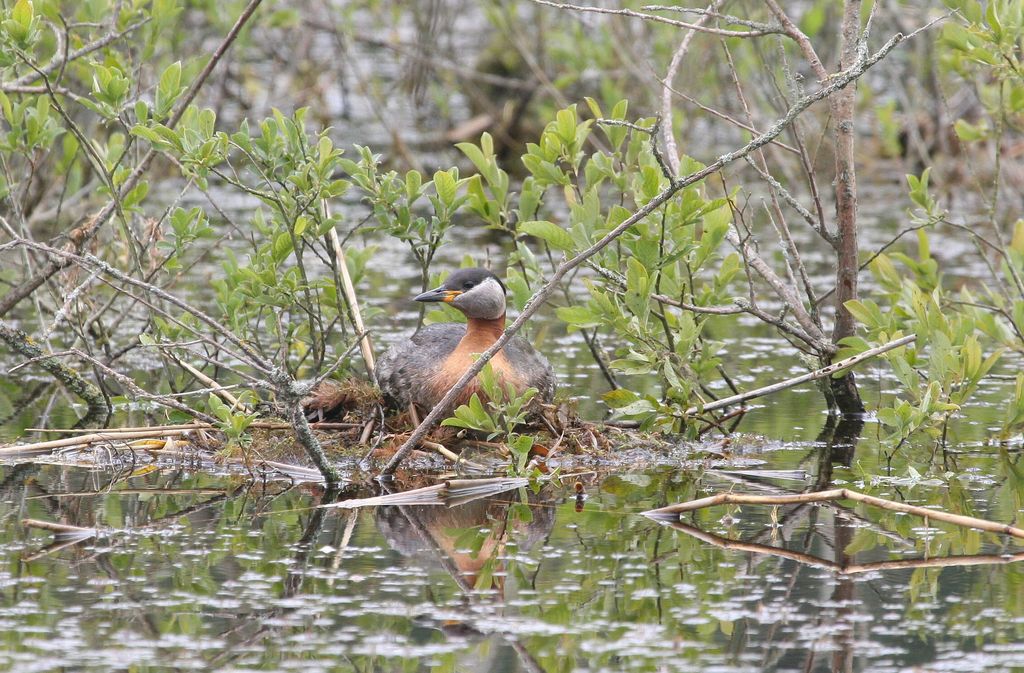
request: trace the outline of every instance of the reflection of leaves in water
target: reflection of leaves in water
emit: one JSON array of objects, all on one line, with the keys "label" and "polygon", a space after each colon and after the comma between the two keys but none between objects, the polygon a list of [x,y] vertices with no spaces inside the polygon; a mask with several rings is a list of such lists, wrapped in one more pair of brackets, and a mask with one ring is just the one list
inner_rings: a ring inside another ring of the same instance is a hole
[{"label": "reflection of leaves in water", "polygon": [[[411,667],[419,656],[436,656],[440,670],[460,670],[466,661],[478,659],[494,671],[517,655],[504,645],[508,633],[546,670],[698,670],[716,665],[727,670],[736,656],[767,661],[801,655],[804,643],[851,622],[890,653],[863,652],[864,666],[911,665],[911,652],[967,643],[1020,642],[1022,565],[877,572],[853,578],[853,598],[834,606],[827,600],[838,584],[829,574],[799,567],[791,561],[719,549],[651,524],[634,511],[707,495],[693,474],[667,469],[644,472],[645,480],[613,478],[587,485],[587,508],[576,514],[570,493],[554,491],[527,510],[521,491],[501,495],[475,512],[476,521],[451,519],[459,508],[432,507],[449,519],[428,527],[462,546],[461,533],[507,528],[506,540],[518,543],[480,562],[474,586],[494,584],[504,563],[504,603],[474,604],[437,562],[437,551],[421,557],[422,540],[384,521],[379,513],[323,510],[323,529],[313,544],[299,545],[311,521],[312,489],[247,490],[206,509],[177,518],[172,515],[205,500],[185,493],[144,494],[142,488],[232,488],[242,482],[169,471],[135,476],[109,492],[86,498],[20,498],[58,490],[88,490],[96,476],[84,470],[33,466],[34,487],[23,473],[5,500],[25,503],[25,516],[82,524],[139,526],[168,515],[164,528],[105,550],[68,550],[24,566],[21,579],[36,592],[21,595],[21,605],[36,612],[8,618],[55,634],[73,624],[88,640],[88,648],[47,641],[48,655],[80,670],[85,651],[95,660],[112,661],[128,636],[142,660],[192,662],[205,667],[224,651],[237,668],[279,669],[294,665],[335,666],[345,670],[397,670],[405,664],[385,654],[405,654]],[[835,535],[841,523],[826,511],[786,528],[788,509],[780,508],[781,546],[831,553],[833,543],[862,562],[911,552],[897,540],[865,527],[867,522],[914,539],[922,520],[855,509],[850,538]],[[1013,507],[1015,494],[1005,486],[1007,465],[989,456],[961,456],[959,467],[989,474],[1002,486],[984,488],[954,480],[945,488],[920,486],[908,492],[913,501],[957,510],[967,503],[977,515]],[[966,552],[971,546],[998,553],[992,537],[946,527],[916,550],[933,555]],[[744,508],[731,529],[745,537],[763,534],[771,520],[767,511]],[[33,652],[31,642],[11,630],[0,658]],[[793,468],[807,455],[804,449],[774,451],[773,465]],[[720,512],[698,512],[694,522],[708,529],[725,532]],[[0,551],[20,545],[13,531],[0,532]],[[868,488],[873,494],[893,496],[895,486],[887,483]],[[357,516],[348,545],[342,543],[351,516]],[[3,554],[0,571],[11,573],[10,555]],[[980,635],[976,623],[984,615],[987,631]],[[922,466],[922,454],[906,448]],[[621,652],[635,650],[626,664]]]},{"label": "reflection of leaves in water", "polygon": [[907,487],[912,488],[916,486],[943,486],[954,476],[952,472],[947,472],[943,475],[944,479],[923,477],[914,466],[907,466],[907,476],[901,477],[892,476],[874,475],[870,477],[870,482],[872,486],[887,484],[898,487]]}]

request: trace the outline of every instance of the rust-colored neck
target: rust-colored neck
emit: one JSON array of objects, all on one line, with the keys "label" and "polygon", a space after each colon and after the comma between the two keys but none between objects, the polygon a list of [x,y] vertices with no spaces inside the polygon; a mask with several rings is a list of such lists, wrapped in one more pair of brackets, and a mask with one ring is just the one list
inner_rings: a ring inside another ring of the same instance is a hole
[{"label": "rust-colored neck", "polygon": [[472,318],[468,319],[466,333],[460,342],[458,349],[468,349],[472,352],[477,353],[482,352],[494,344],[505,330],[506,317],[503,313],[499,318],[489,320]]}]

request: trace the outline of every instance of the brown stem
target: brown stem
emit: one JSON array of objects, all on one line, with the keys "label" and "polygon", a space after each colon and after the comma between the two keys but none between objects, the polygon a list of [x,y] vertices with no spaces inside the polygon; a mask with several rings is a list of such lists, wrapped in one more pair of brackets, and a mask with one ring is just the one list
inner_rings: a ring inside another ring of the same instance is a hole
[{"label": "brown stem", "polygon": [[[837,224],[837,264],[835,302],[835,319],[831,341],[836,344],[841,340],[856,334],[856,322],[845,303],[858,299],[858,272],[857,189],[854,151],[855,139],[855,99],[856,91],[855,86],[842,91],[830,100],[831,110],[835,126],[835,193]],[[855,61],[860,27],[860,0],[846,0],[842,23],[842,37],[840,69]],[[831,390],[836,407],[843,414],[864,413],[864,406],[856,386],[854,373],[849,372],[845,376],[831,380]]]},{"label": "brown stem", "polygon": [[[845,89],[829,99],[830,112],[834,123],[835,169],[836,235],[835,249],[837,261],[835,300],[835,318],[832,335],[833,344],[856,333],[855,319],[845,306],[846,302],[858,299],[857,187],[854,151],[855,131],[854,121],[856,89],[854,85]],[[860,16],[861,0],[845,0],[841,26],[840,71],[857,62],[860,45]],[[775,0],[766,0],[769,9],[782,26],[789,37],[795,41],[821,82],[827,81],[831,78],[809,39],[789,18]],[[826,394],[830,408],[836,408],[843,414],[864,413],[864,406],[856,386],[853,373],[849,372],[844,376],[830,381],[830,389]],[[827,364],[830,358],[826,354],[822,361]]]}]

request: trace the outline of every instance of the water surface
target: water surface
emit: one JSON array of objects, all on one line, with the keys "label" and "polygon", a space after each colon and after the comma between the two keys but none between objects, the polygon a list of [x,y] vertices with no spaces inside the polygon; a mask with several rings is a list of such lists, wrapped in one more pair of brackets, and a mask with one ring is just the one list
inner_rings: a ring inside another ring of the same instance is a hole
[{"label": "water surface", "polygon": [[[692,452],[689,470],[666,464],[641,471],[567,478],[565,482],[510,492],[456,507],[382,507],[350,511],[311,509],[324,498],[319,486],[248,482],[240,476],[193,473],[185,465],[118,473],[63,465],[10,465],[0,468],[0,622],[6,635],[0,668],[16,671],[72,670],[377,671],[1024,671],[1024,566],[1007,556],[1024,548],[1005,539],[859,506],[717,507],[683,519],[711,535],[800,553],[799,559],[721,547],[640,515],[643,510],[727,489],[769,493],[815,489],[821,481],[1009,522],[1020,509],[1019,455],[963,452],[954,457],[961,474],[914,483],[904,478],[899,456],[890,477],[869,477],[885,458],[863,438],[855,454],[839,440],[784,446],[733,446],[726,459]],[[18,525],[26,517],[101,529],[101,537],[50,551],[53,535]],[[870,563],[951,556],[976,556],[951,567],[864,569]],[[783,480],[705,469],[742,463],[788,470]],[[350,485],[339,497],[372,495],[375,487]]]}]

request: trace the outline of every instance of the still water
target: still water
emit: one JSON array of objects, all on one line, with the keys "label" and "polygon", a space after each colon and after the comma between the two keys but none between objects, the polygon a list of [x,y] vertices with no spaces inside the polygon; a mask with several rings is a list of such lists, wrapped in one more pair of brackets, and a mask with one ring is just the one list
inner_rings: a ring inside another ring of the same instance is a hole
[{"label": "still water", "polygon": [[[1024,472],[1020,443],[993,443],[1013,381],[984,381],[974,404],[949,427],[944,448],[924,435],[894,451],[870,417],[862,428],[828,428],[820,394],[810,385],[758,401],[727,444],[720,436],[658,452],[624,448],[611,457],[580,457],[562,472],[598,471],[453,507],[379,507],[351,511],[313,509],[326,498],[318,486],[259,481],[190,464],[149,467],[120,460],[118,470],[100,470],[54,459],[45,464],[0,462],[0,671],[389,671],[485,672],[864,671],[1024,671],[1024,564],[1016,561],[1024,546],[1008,539],[845,503],[783,507],[718,507],[687,516],[676,528],[650,520],[642,511],[726,490],[773,494],[845,487],[888,498],[1019,525],[1024,506]],[[531,325],[531,337],[553,362],[564,394],[577,400],[584,417],[601,418],[604,383],[581,340],[544,314]],[[0,379],[0,442],[17,439],[31,426],[70,427],[77,413],[43,375],[21,370],[18,379]],[[382,324],[379,343],[405,338],[416,321],[414,266],[400,264],[404,249],[383,247],[363,289]],[[805,372],[792,348],[768,329],[745,324],[742,340],[731,333],[715,334],[739,385],[746,389]],[[858,372],[869,408],[899,392],[883,364],[870,363]],[[98,537],[54,548],[54,534],[21,525],[25,518],[100,529]],[[452,269],[468,250],[492,250],[486,232],[469,231],[442,252],[437,265]],[[127,426],[151,422],[144,410],[128,404],[112,421]],[[340,498],[373,496],[377,487],[366,480],[347,485]],[[889,236],[894,224],[876,219],[866,238]]]},{"label": "still water", "polygon": [[[1013,561],[1024,546],[1000,537],[846,503],[781,507],[718,507],[686,515],[677,529],[640,515],[645,510],[723,490],[759,493],[812,490],[833,485],[1011,523],[1022,509],[1020,453],[962,442],[959,449],[936,454],[925,447],[906,447],[891,457],[876,444],[870,422],[853,450],[848,428],[821,431],[818,438],[781,444],[739,438],[730,446],[681,447],[642,469],[587,474],[490,496],[463,505],[312,509],[326,498],[319,486],[250,481],[244,475],[214,474],[174,463],[111,472],[62,464],[13,464],[0,467],[0,618],[4,635],[0,669],[16,671],[548,671],[1024,671],[1024,564]],[[99,529],[100,537],[53,548],[54,534],[18,525],[26,517]],[[339,498],[377,495],[376,486],[347,485]],[[963,557],[944,567],[928,567],[928,559]],[[760,546],[730,550],[728,540]],[[878,568],[885,561],[902,561],[906,567]]]},{"label": "still water", "polygon": [[[1020,444],[991,444],[1011,382],[986,382],[968,416],[950,428],[944,449],[925,437],[895,450],[879,443],[877,423],[839,433],[827,427],[820,395],[810,386],[772,397],[749,414],[728,446],[716,439],[655,453],[635,452],[618,461],[580,459],[565,472],[593,472],[452,507],[380,507],[355,510],[315,509],[327,497],[318,486],[249,480],[247,476],[168,462],[157,469],[121,461],[116,471],[61,463],[0,463],[0,671],[171,671],[516,672],[837,671],[1024,671],[1024,564],[1016,561],[1024,546],[1011,540],[846,503],[781,507],[718,507],[687,516],[677,528],[650,520],[643,511],[725,490],[768,494],[840,487],[1018,525],[1024,508],[1024,471]],[[359,241],[381,246],[359,291],[377,314],[374,336],[380,344],[404,339],[416,321],[416,270],[403,243],[377,239]],[[72,403],[44,374],[25,369],[0,381],[0,443],[22,437],[29,426],[69,427],[77,419]],[[584,417],[600,418],[604,383],[582,341],[542,314],[531,326],[531,338],[552,359],[566,395],[578,400]],[[739,385],[747,389],[805,372],[794,350],[770,330],[746,323],[741,340],[732,332],[714,333]],[[883,172],[874,165],[862,209],[862,249],[875,250],[890,239],[907,204],[902,170]],[[458,230],[437,257],[438,271],[453,269],[466,254],[500,269],[508,245],[478,227]],[[985,269],[971,269],[965,241],[937,237],[932,249],[951,279],[984,277]],[[340,146],[359,142],[381,149],[391,136],[357,109],[334,134]],[[70,545],[21,523],[26,518],[98,529],[99,535]],[[870,364],[859,372],[869,408],[896,389],[883,367]],[[834,272],[826,258],[807,257],[814,283],[826,288]],[[196,269],[197,286],[180,288],[201,303],[204,279],[218,273],[219,259]],[[339,498],[376,496],[372,481],[346,485]],[[134,407],[113,422],[141,425],[152,420]],[[152,362],[124,359],[125,367],[163,376]],[[252,203],[221,203],[245,223]],[[378,64],[386,59],[357,53],[354,61]],[[191,193],[182,206],[207,204]],[[339,110],[327,109],[330,124],[343,117]],[[18,360],[3,352],[2,370]],[[362,220],[355,203],[348,225]],[[175,196],[181,185],[164,185]]]}]

